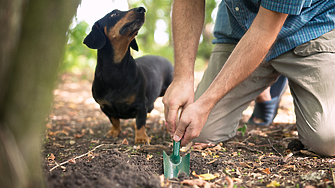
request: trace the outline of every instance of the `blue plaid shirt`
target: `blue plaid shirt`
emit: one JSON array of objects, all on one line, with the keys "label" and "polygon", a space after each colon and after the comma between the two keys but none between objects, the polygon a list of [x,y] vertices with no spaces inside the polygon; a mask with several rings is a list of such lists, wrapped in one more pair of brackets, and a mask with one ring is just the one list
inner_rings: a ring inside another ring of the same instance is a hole
[{"label": "blue plaid shirt", "polygon": [[299,45],[314,39],[335,28],[335,0],[224,0],[220,3],[214,30],[214,38],[213,43],[237,43],[249,28],[259,10],[260,5],[265,8],[274,11],[289,14],[279,34],[275,43],[267,56],[267,61],[278,56],[279,55],[294,48]]}]

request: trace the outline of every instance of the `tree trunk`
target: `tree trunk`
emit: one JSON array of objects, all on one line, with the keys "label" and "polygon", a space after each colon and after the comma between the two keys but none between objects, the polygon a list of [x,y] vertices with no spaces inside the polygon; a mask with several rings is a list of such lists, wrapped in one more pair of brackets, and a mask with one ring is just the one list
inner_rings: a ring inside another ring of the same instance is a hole
[{"label": "tree trunk", "polygon": [[50,111],[54,87],[57,74],[57,70],[62,57],[67,40],[66,34],[71,20],[75,13],[80,0],[0,0],[0,181],[1,187],[46,187],[42,171],[41,152],[42,135],[45,128],[45,121]]}]

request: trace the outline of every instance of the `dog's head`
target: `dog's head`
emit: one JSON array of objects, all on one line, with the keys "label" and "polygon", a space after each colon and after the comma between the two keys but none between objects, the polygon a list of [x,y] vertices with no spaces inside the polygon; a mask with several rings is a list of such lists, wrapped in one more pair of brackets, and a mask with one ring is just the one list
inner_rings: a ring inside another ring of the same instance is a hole
[{"label": "dog's head", "polygon": [[93,49],[100,49],[105,46],[106,42],[110,42],[112,47],[114,51],[114,58],[115,62],[120,62],[123,58],[125,54],[128,50],[128,46],[132,47],[134,50],[138,51],[138,47],[136,42],[135,37],[140,29],[144,22],[145,16],[145,10],[143,7],[139,7],[126,11],[114,10],[103,17],[94,24],[91,31],[84,40],[84,44]]}]

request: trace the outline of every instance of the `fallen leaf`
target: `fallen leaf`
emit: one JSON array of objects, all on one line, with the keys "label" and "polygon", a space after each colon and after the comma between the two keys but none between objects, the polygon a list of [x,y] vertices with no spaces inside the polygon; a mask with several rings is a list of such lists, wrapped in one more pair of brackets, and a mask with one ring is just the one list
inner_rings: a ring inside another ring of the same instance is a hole
[{"label": "fallen leaf", "polygon": [[193,175],[196,177],[200,178],[198,179],[207,180],[212,180],[220,176],[218,175],[220,174],[213,174],[215,175],[211,174],[204,174],[198,175],[194,172],[196,171],[193,171],[192,174]]},{"label": "fallen leaf", "polygon": [[91,140],[91,143],[98,144],[100,143],[100,140]]},{"label": "fallen leaf", "polygon": [[247,143],[249,144],[247,145],[252,147],[256,145],[253,143]]},{"label": "fallen leaf", "polygon": [[220,144],[223,144],[221,143],[219,144],[218,144],[212,149],[215,149],[217,151],[221,150],[222,148]]},{"label": "fallen leaf", "polygon": [[250,136],[251,134],[252,138],[253,136],[257,136],[268,137],[268,135],[260,130],[256,130],[254,129],[248,132]]},{"label": "fallen leaf", "polygon": [[74,134],[74,138],[80,138],[85,134]]},{"label": "fallen leaf", "polygon": [[198,179],[195,179],[191,180],[184,180],[180,183],[187,185],[194,186],[194,187],[199,186],[203,186],[205,188],[209,188],[214,184],[204,181],[206,180]]},{"label": "fallen leaf", "polygon": [[54,154],[52,152],[48,158],[48,160],[54,160],[55,158]]},{"label": "fallen leaf", "polygon": [[263,173],[270,174],[271,173],[269,169],[270,168],[265,168],[267,169],[262,170]]},{"label": "fallen leaf", "polygon": [[231,178],[228,176],[226,176],[225,179],[228,183],[228,184],[227,188],[233,188],[234,183],[232,179],[233,178]]},{"label": "fallen leaf", "polygon": [[58,136],[56,135],[60,132],[59,131],[53,132],[49,130],[48,135],[51,136]]},{"label": "fallen leaf", "polygon": [[122,142],[121,144],[124,145],[129,145],[129,143],[127,139],[125,138]]},{"label": "fallen leaf", "polygon": [[181,152],[186,152],[191,149],[191,148],[193,144],[193,142],[190,142],[190,143],[180,149]]},{"label": "fallen leaf", "polygon": [[280,183],[275,180],[273,181],[269,184],[266,185],[266,187],[279,187],[280,185]]},{"label": "fallen leaf", "polygon": [[72,158],[72,159],[67,160],[71,163],[76,163],[75,159]]},{"label": "fallen leaf", "polygon": [[305,188],[317,188],[315,186],[311,185],[306,185]]},{"label": "fallen leaf", "polygon": [[234,152],[230,154],[233,158],[234,157],[238,156],[238,153],[236,152]]},{"label": "fallen leaf", "polygon": [[296,171],[297,170],[295,166],[296,165],[285,165],[284,167],[289,169],[293,169],[291,170]]},{"label": "fallen leaf", "polygon": [[76,142],[74,140],[70,140],[69,143],[70,145],[74,145]]},{"label": "fallen leaf", "polygon": [[146,158],[148,161],[154,156],[149,154],[148,154]]},{"label": "fallen leaf", "polygon": [[65,146],[58,143],[55,143],[54,141],[53,145],[61,148],[65,147]]},{"label": "fallen leaf", "polygon": [[167,181],[169,180],[165,181],[164,174],[163,174],[159,177],[160,179],[161,187],[167,187],[169,185],[169,181]]},{"label": "fallen leaf", "polygon": [[218,160],[216,159],[215,159],[211,161],[206,163],[206,164],[210,164],[215,162],[216,161]]},{"label": "fallen leaf", "polygon": [[243,167],[251,168],[251,165],[250,167],[247,163],[243,162],[240,162],[240,165]]},{"label": "fallen leaf", "polygon": [[210,143],[196,143],[192,146],[193,150],[202,150],[208,148],[214,147],[214,144]]},{"label": "fallen leaf", "polygon": [[242,179],[238,178],[232,178],[232,180],[238,183],[242,183],[244,181]]},{"label": "fallen leaf", "polygon": [[92,154],[94,153],[93,152],[89,152],[89,154],[87,156],[88,161],[90,161],[96,156]]}]

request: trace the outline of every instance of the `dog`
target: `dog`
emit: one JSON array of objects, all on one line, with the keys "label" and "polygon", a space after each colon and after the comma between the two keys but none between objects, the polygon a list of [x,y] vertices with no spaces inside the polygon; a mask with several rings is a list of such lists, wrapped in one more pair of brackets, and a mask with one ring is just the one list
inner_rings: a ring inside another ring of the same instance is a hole
[{"label": "dog", "polygon": [[112,124],[112,128],[106,135],[117,138],[121,130],[120,119],[136,118],[135,137],[135,144],[149,144],[149,140],[145,129],[147,114],[153,110],[155,100],[159,97],[163,96],[166,90],[172,81],[173,77],[173,67],[170,61],[162,57],[156,56],[145,56],[135,59],[131,56],[130,47],[138,52],[138,46],[135,37],[145,21],[145,8],[139,7],[126,11],[114,10],[95,22],[90,33],[86,37],[83,43],[92,49],[97,49],[97,63],[92,88],[93,97],[100,106],[102,111],[109,119]]}]

